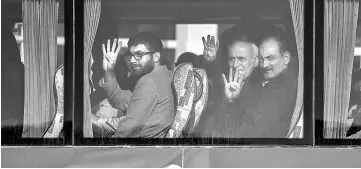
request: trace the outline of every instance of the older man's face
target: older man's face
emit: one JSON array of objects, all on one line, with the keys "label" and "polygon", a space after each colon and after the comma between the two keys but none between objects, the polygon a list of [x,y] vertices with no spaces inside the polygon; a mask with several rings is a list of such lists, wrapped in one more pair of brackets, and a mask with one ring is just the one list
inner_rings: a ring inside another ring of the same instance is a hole
[{"label": "older man's face", "polygon": [[[238,79],[243,77],[244,80],[248,78],[256,65],[256,60],[257,58],[254,50],[252,46],[252,44],[243,42],[234,42],[228,49],[228,63],[230,68],[234,71],[238,68],[239,68],[239,75]],[[233,71],[233,76],[235,73],[235,71],[234,73]]]}]

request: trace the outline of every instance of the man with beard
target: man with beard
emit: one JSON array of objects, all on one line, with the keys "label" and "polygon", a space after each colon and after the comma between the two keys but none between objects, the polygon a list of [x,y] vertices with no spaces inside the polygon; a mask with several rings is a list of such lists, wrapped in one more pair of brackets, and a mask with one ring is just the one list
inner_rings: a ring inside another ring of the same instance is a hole
[{"label": "man with beard", "polygon": [[256,94],[256,106],[250,110],[245,119],[239,132],[239,135],[243,137],[254,137],[261,138],[259,137],[276,138],[286,138],[289,128],[291,118],[293,114],[297,93],[297,79],[292,69],[288,66],[291,59],[291,54],[287,49],[286,42],[280,34],[276,36],[268,36],[261,41],[260,50],[260,66],[262,67],[264,78],[263,82],[259,84]]},{"label": "man with beard", "polygon": [[118,46],[116,49],[116,38],[110,51],[110,40],[108,40],[107,50],[103,44],[103,51],[104,55],[103,62],[103,68],[105,72],[104,78],[100,80],[99,84],[106,94],[110,104],[116,109],[125,111],[126,115],[115,120],[109,119],[102,119],[98,122],[113,128],[115,132],[114,137],[150,137],[161,138],[165,136],[174,118],[174,100],[171,87],[172,74],[162,62],[161,55],[163,48],[161,41],[153,33],[147,32],[143,32],[131,37],[128,42],[128,50],[124,55],[128,62],[130,78],[138,80],[132,93],[130,95],[119,87],[114,70],[114,66],[121,46],[120,40],[118,40]]}]

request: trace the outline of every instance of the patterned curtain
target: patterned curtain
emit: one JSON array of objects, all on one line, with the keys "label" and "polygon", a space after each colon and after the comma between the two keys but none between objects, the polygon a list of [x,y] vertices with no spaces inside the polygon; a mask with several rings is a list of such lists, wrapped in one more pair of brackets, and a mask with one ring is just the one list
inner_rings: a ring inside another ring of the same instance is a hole
[{"label": "patterned curtain", "polygon": [[59,3],[55,0],[22,0],[22,9],[24,32],[24,57],[25,79],[24,120],[23,137],[41,137],[51,122],[55,113],[55,103],[53,89],[53,77],[56,69],[57,61],[57,36],[58,14]]},{"label": "patterned curtain", "polygon": [[92,50],[93,45],[99,21],[101,9],[101,0],[85,0],[84,7],[84,28],[85,32],[84,37],[84,103],[83,136],[86,137],[93,137],[93,133],[91,119],[90,120],[91,114],[90,93],[91,89],[90,88],[89,81],[91,77],[91,66]]},{"label": "patterned curtain", "polygon": [[354,55],[354,50],[357,24],[359,4],[359,0],[325,0],[324,27],[324,104],[324,138],[346,138],[346,124],[349,101],[349,95],[351,87],[351,79]]},{"label": "patterned curtain", "polygon": [[298,57],[299,64],[298,69],[298,87],[296,104],[295,105],[295,109],[291,120],[289,133],[288,134],[289,138],[302,138],[303,128],[303,119],[300,120],[300,118],[303,118],[303,104],[304,78],[303,74],[304,70],[304,47],[303,49],[304,41],[304,0],[289,0],[292,17],[293,24],[294,28],[295,37],[297,45]]}]

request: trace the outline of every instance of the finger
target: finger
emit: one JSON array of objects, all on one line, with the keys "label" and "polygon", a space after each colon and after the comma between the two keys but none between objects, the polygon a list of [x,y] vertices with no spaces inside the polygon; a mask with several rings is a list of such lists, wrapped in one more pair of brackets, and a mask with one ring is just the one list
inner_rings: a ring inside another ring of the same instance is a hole
[{"label": "finger", "polygon": [[107,58],[107,54],[105,50],[105,45],[103,43],[102,47],[103,45],[102,49],[103,47],[103,60],[107,60],[109,63],[109,59]]},{"label": "finger", "polygon": [[245,80],[244,79],[246,76],[245,72],[243,70],[243,73],[240,79],[239,78],[239,83],[241,83]]},{"label": "finger", "polygon": [[227,84],[227,80],[224,74],[222,74],[222,77],[225,84]]},{"label": "finger", "polygon": [[115,52],[116,44],[117,40],[116,37],[113,41],[112,49],[111,52]]},{"label": "finger", "polygon": [[204,47],[208,46],[207,45],[206,41],[204,37],[202,37],[202,39]]},{"label": "finger", "polygon": [[243,78],[239,78],[237,82],[237,83],[241,84],[243,80]]},{"label": "finger", "polygon": [[214,46],[215,46],[215,39],[213,35],[211,38],[211,45]]},{"label": "finger", "polygon": [[104,130],[109,132],[110,131],[111,131],[109,126],[107,126],[107,125],[102,123],[101,126],[103,129]]},{"label": "finger", "polygon": [[114,130],[115,127],[108,122],[108,121],[112,119],[111,117],[110,119],[108,119],[106,123],[108,127],[109,127],[111,131],[115,132],[115,128]]},{"label": "finger", "polygon": [[110,39],[108,39],[107,42],[107,52],[106,50],[107,53],[110,52]]},{"label": "finger", "polygon": [[102,45],[103,55],[105,55],[107,53],[105,49],[105,45],[103,43]]},{"label": "finger", "polygon": [[216,47],[219,47],[219,40],[217,40],[216,45]]},{"label": "finger", "polygon": [[207,38],[207,43],[209,46],[210,42],[210,35],[208,35]]},{"label": "finger", "polygon": [[240,85],[244,84],[244,82],[246,75],[245,71],[243,71],[243,72],[240,79],[239,78],[238,82]]},{"label": "finger", "polygon": [[233,78],[233,82],[237,82],[238,81],[239,73],[239,68],[237,67],[235,71],[235,74]]},{"label": "finger", "polygon": [[103,55],[103,63],[105,61],[109,62],[109,59],[105,56],[107,55]]},{"label": "finger", "polygon": [[118,56],[118,52],[119,53],[122,46],[122,43],[120,39],[118,39],[118,47],[115,52],[116,54],[116,56]]},{"label": "finger", "polygon": [[229,82],[232,82],[233,76],[232,77],[233,73],[232,68],[230,68],[229,75]]},{"label": "finger", "polygon": [[107,130],[110,131],[114,132],[114,130],[107,124],[105,124]]}]

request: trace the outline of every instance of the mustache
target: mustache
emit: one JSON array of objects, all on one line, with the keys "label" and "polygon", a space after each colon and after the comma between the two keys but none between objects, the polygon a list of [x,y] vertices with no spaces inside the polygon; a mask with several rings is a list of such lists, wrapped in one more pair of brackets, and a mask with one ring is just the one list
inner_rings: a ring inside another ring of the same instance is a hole
[{"label": "mustache", "polygon": [[273,67],[265,67],[261,69],[264,71],[274,70],[273,69]]},{"label": "mustache", "polygon": [[132,68],[141,67],[141,65],[139,64],[130,64],[129,67]]}]

